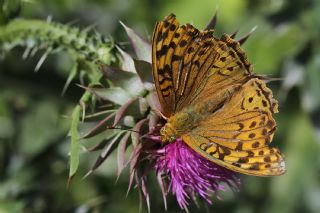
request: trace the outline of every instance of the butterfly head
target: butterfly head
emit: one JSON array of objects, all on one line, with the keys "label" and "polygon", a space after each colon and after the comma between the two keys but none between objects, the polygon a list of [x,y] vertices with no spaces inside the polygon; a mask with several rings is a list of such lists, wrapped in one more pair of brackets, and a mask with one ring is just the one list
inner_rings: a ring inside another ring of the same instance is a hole
[{"label": "butterfly head", "polygon": [[172,123],[166,123],[160,130],[161,141],[164,142],[173,142],[176,138],[176,133],[177,135],[175,128],[170,124]]}]

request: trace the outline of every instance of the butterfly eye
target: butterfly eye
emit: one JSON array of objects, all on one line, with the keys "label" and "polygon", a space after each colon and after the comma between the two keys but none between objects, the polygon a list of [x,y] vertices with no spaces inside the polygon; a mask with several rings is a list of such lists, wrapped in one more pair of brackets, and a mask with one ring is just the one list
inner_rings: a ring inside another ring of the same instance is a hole
[{"label": "butterfly eye", "polygon": [[164,127],[160,129],[160,135],[165,135],[166,130],[165,129]]}]

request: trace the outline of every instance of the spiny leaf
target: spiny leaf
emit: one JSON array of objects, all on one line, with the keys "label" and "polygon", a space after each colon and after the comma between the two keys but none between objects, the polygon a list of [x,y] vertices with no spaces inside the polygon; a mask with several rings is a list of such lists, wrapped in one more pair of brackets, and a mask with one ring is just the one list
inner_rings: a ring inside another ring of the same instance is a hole
[{"label": "spiny leaf", "polygon": [[[78,128],[80,120],[79,121],[81,114],[81,106],[77,105],[73,111],[72,115],[71,128],[70,126],[71,144],[70,163],[69,174],[69,178],[68,182],[69,184],[72,178],[75,174],[77,170],[79,165],[80,141],[80,134],[78,130]],[[87,90],[81,98],[80,101],[81,102],[85,103],[86,102],[90,99],[90,94]]]},{"label": "spiny leaf", "polygon": [[80,135],[78,131],[79,119],[81,111],[81,110],[80,106],[76,106],[72,114],[72,119],[70,131],[71,139],[71,148],[70,161],[69,180],[74,176],[78,168],[79,163],[79,159],[80,143],[79,144]]},{"label": "spiny leaf", "polygon": [[118,165],[117,172],[117,180],[125,167],[125,154],[127,146],[127,143],[129,139],[131,132],[128,131],[125,135],[121,140],[119,143],[118,147],[117,160]]},{"label": "spiny leaf", "polygon": [[98,107],[99,109],[95,112],[90,114],[86,114],[85,119],[83,120],[88,121],[97,121],[98,118],[100,120],[103,116],[107,115],[116,111],[116,109],[108,109],[100,111],[99,110],[102,109],[107,108],[105,107],[109,108],[113,106],[114,105],[110,103],[110,104],[103,105]]},{"label": "spiny leaf", "polygon": [[134,148],[130,157],[126,165],[125,164],[125,168],[128,163],[130,164],[130,175],[128,188],[127,192],[127,196],[131,188],[133,181],[134,176],[136,172],[135,171],[136,166],[141,153],[142,148],[142,144],[140,140],[140,133],[142,125],[149,119],[142,119],[136,124],[133,130],[135,131],[131,133],[132,145],[133,143]]},{"label": "spiny leaf", "polygon": [[133,58],[127,53],[120,48],[121,47],[116,46],[117,49],[120,53],[122,57],[121,69],[126,71],[129,72],[135,73],[136,71],[134,64]]},{"label": "spiny leaf", "polygon": [[[95,143],[97,144],[93,146],[86,149],[90,152],[92,152],[103,149],[107,143],[108,144],[121,130],[113,130],[112,132],[108,133],[108,136],[98,143]],[[105,131],[109,131],[112,129],[108,129]]]},{"label": "spiny leaf", "polygon": [[[142,183],[137,185],[141,185],[142,192],[144,196],[147,203],[148,211],[150,213],[150,199],[148,191],[146,186],[145,179],[146,177],[144,176],[140,178],[140,183]],[[138,183],[139,183],[139,179],[138,181],[137,179]],[[138,177],[136,178],[138,179]]]},{"label": "spiny leaf", "polygon": [[149,105],[147,100],[145,99],[147,98],[143,98],[139,97],[139,107],[140,113],[141,115],[145,115],[149,113],[150,106]]},{"label": "spiny leaf", "polygon": [[107,122],[111,120],[115,115],[116,113],[114,112],[112,113],[107,116],[102,120],[95,126],[93,127],[95,128],[90,129],[90,131],[86,133],[82,136],[83,139],[87,138],[92,137],[100,133],[105,130],[108,125],[107,126]]},{"label": "spiny leaf", "polygon": [[149,129],[149,133],[152,133],[155,129],[158,123],[160,118],[157,114],[153,113],[152,112],[149,116],[149,120],[148,125]]},{"label": "spiny leaf", "polygon": [[133,145],[135,146],[135,145],[139,144],[141,135],[141,129],[144,123],[147,122],[148,119],[146,118],[144,119],[142,119],[138,122],[137,123],[134,128],[133,127],[134,132],[132,132]]},{"label": "spiny leaf", "polygon": [[150,90],[154,89],[154,86],[152,74],[152,69],[151,64],[145,61],[141,60],[134,60],[135,65],[137,74],[140,78],[141,82],[143,83],[145,88],[150,91]]},{"label": "spiny leaf", "polygon": [[[130,190],[131,189],[135,174],[135,169],[134,169],[140,153],[142,148],[142,144],[140,143],[135,146],[130,157],[128,161],[129,164],[130,162],[130,174],[128,187],[127,192],[127,197]],[[126,167],[127,163],[125,166]],[[131,135],[132,137],[132,134]]]},{"label": "spiny leaf", "polygon": [[[32,56],[40,49],[58,49],[60,50],[65,49],[78,59],[89,63],[92,62],[100,61],[106,64],[110,64],[110,62],[114,60],[114,56],[109,52],[113,47],[113,43],[97,33],[93,35],[87,33],[76,28],[65,25],[43,21],[22,19],[15,19],[3,27],[0,27],[0,40],[4,49],[9,50],[16,46],[25,46],[29,48],[34,47],[30,54]],[[57,45],[58,43],[58,47],[54,47]]]},{"label": "spiny leaf", "polygon": [[166,211],[167,209],[167,202],[166,198],[167,194],[167,191],[165,187],[163,179],[160,172],[159,174],[158,172],[157,176],[157,180],[161,190],[163,198],[165,209]]},{"label": "spiny leaf", "polygon": [[120,22],[126,31],[127,34],[129,38],[131,44],[139,60],[143,60],[147,62],[151,63],[151,46],[150,42],[149,42],[144,39],[139,35],[132,30],[131,28],[127,27],[124,23]]},{"label": "spiny leaf", "polygon": [[151,92],[147,95],[146,99],[148,103],[151,108],[155,113],[159,114],[159,111],[162,112],[162,108],[160,103],[159,100],[159,99],[156,92],[154,91],[152,92]]},{"label": "spiny leaf", "polygon": [[138,99],[132,99],[130,100],[126,103],[121,106],[116,113],[115,116],[114,122],[112,126],[115,127],[123,117],[124,116],[127,109],[133,102],[137,100]]},{"label": "spiny leaf", "polygon": [[119,87],[112,87],[108,88],[88,88],[89,90],[100,98],[106,100],[107,100],[119,105],[122,105],[126,103],[133,98],[126,92],[126,91]]},{"label": "spiny leaf", "polygon": [[116,147],[117,142],[119,142],[119,140],[118,139],[123,135],[124,131],[121,131],[112,139],[101,153],[99,157],[98,158],[95,163],[90,170],[84,177],[84,178],[91,174],[93,172],[103,163]]},{"label": "spiny leaf", "polygon": [[101,68],[104,75],[107,79],[111,80],[112,84],[117,87],[120,87],[127,91],[127,92],[133,96],[140,96],[145,92],[144,87],[139,77],[136,73],[128,72],[123,70],[108,66],[102,66]]}]

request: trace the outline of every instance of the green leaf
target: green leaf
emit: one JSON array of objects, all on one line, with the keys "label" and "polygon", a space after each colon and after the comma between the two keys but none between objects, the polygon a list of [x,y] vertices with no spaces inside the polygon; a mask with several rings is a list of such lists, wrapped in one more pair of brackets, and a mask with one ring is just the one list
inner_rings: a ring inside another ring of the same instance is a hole
[{"label": "green leaf", "polygon": [[112,84],[117,87],[120,87],[125,90],[131,95],[134,97],[143,95],[145,91],[144,86],[139,77],[136,73],[129,72],[115,68],[107,66],[105,66],[102,71],[107,79],[111,80]]},{"label": "green leaf", "polygon": [[120,22],[126,31],[127,34],[129,38],[131,44],[139,60],[142,60],[151,63],[151,53],[152,55],[151,47],[151,43],[142,38],[141,36],[134,32],[131,28],[127,27],[124,23]]},{"label": "green leaf", "polygon": [[118,46],[117,49],[120,53],[122,57],[122,61],[121,66],[122,70],[126,70],[124,71],[135,73],[135,68],[133,58],[127,53],[120,48]]},{"label": "green leaf", "polygon": [[85,176],[86,177],[96,170],[96,169],[100,167],[100,166],[110,155],[116,148],[120,141],[119,139],[125,134],[125,131],[120,131],[111,139],[113,140],[108,140],[106,145],[103,150],[100,154],[93,166],[92,166],[90,170]]},{"label": "green leaf", "polygon": [[[74,108],[71,118],[71,125],[69,133],[71,137],[71,146],[70,159],[69,178],[69,182],[68,180],[69,184],[72,178],[75,174],[77,170],[79,165],[80,151],[80,137],[81,137],[78,129],[80,121],[81,113],[81,107],[82,106],[78,105]],[[86,91],[83,95],[80,100],[80,103],[85,103],[90,99],[91,95],[90,91]]]},{"label": "green leaf", "polygon": [[140,78],[141,82],[143,82],[144,86],[147,90],[152,90],[154,87],[152,72],[152,69],[151,64],[145,61],[141,60],[134,60],[135,65],[137,74]]},{"label": "green leaf", "polygon": [[89,90],[100,98],[105,99],[103,100],[108,100],[116,104],[121,105],[125,104],[126,103],[133,98],[123,89],[119,87],[111,87],[109,88],[89,88]]},{"label": "green leaf", "polygon": [[159,101],[159,99],[157,95],[156,91],[152,91],[154,92],[150,92],[147,96],[146,99],[149,105],[153,110],[162,112],[163,111],[161,105]]},{"label": "green leaf", "polygon": [[71,144],[70,163],[69,178],[72,178],[75,174],[78,168],[79,164],[79,160],[80,144],[80,135],[78,131],[79,119],[81,114],[81,108],[80,106],[76,106],[72,114],[72,119],[70,132],[71,138]]},{"label": "green leaf", "polygon": [[105,117],[105,118],[98,122],[88,122],[82,124],[88,124],[86,125],[87,127],[89,123],[91,127],[92,123],[93,123],[93,126],[84,131],[80,132],[81,136],[82,140],[83,139],[87,138],[92,137],[106,130],[107,127],[111,125],[113,120],[112,119],[115,115],[117,113],[113,112]]}]

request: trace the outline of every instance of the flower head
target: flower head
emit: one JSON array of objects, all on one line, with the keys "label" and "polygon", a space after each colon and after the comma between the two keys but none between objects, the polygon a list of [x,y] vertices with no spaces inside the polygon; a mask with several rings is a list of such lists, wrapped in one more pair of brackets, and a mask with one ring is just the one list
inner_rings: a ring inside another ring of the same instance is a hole
[{"label": "flower head", "polygon": [[158,150],[159,155],[156,161],[155,167],[157,172],[168,177],[170,189],[176,197],[178,204],[182,209],[186,209],[188,204],[188,199],[195,199],[197,194],[211,205],[210,195],[215,194],[219,191],[225,189],[224,183],[225,183],[233,188],[237,187],[239,183],[239,178],[234,172],[217,165],[206,159],[187,146],[181,139],[176,139],[175,141],[166,145],[162,148]]}]

